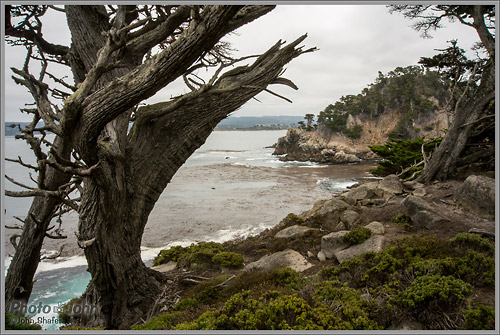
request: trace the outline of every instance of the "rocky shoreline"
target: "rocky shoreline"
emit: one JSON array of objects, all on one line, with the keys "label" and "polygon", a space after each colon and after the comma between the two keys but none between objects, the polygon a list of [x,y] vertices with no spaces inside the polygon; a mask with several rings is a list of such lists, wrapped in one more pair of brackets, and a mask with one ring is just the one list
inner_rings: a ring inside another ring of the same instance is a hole
[{"label": "rocky shoreline", "polygon": [[[298,215],[290,214],[276,226],[255,236],[225,243],[221,247],[225,252],[242,255],[243,263],[233,267],[216,265],[204,266],[201,261],[189,264],[166,259],[165,264],[151,267],[165,275],[168,289],[158,300],[154,310],[174,319],[165,324],[154,318],[132,329],[175,329],[200,329],[220,329],[216,321],[213,326],[200,324],[200,319],[207,313],[213,316],[221,315],[229,295],[240,294],[241,287],[252,287],[258,283],[250,283],[248,276],[272,276],[287,268],[306,283],[293,291],[308,302],[318,286],[327,285],[324,281],[325,273],[335,273],[341,282],[355,290],[357,273],[352,264],[363,264],[374,257],[385,257],[385,252],[420,238],[423,244],[412,248],[421,248],[423,258],[429,243],[442,243],[448,245],[456,245],[458,240],[474,241],[484,246],[495,239],[495,180],[484,176],[470,176],[464,181],[437,182],[427,185],[414,182],[402,182],[393,174],[380,180],[354,185],[350,190],[330,199],[317,201],[311,209]],[[469,317],[464,301],[454,306],[443,305],[442,315],[435,318],[405,314],[401,317],[387,320],[380,316],[380,320],[372,320],[379,328],[366,325],[364,329],[463,329]],[[478,305],[495,308],[494,283],[468,287],[467,302],[469,309]],[[216,287],[219,292],[231,292],[225,299],[220,293],[200,304],[206,307],[183,307],[189,301],[198,301],[200,292]],[[390,290],[393,301],[411,288],[412,282],[425,275],[417,273],[403,284],[399,284]],[[382,308],[380,304],[387,304],[372,297],[368,301]],[[372,295],[385,288],[375,286],[369,289]],[[441,264],[437,255],[425,262]],[[432,280],[456,280],[449,276]],[[421,305],[428,309],[424,314],[432,311],[432,305]],[[270,280],[271,289],[280,285]],[[366,300],[355,300],[365,307]],[[365,276],[376,268],[381,264],[365,272]],[[461,262],[462,256],[451,258]],[[462,274],[462,279],[468,278],[469,274]],[[396,308],[411,310],[402,305]],[[172,300],[172,292],[178,297]]]},{"label": "rocky shoreline", "polygon": [[325,164],[339,164],[358,163],[364,160],[373,160],[379,157],[371,151],[365,143],[357,143],[340,134],[335,134],[324,136],[315,131],[307,131],[295,128],[291,128],[284,137],[279,138],[274,147],[275,148],[274,155],[281,155],[280,160],[285,161],[310,161]]}]

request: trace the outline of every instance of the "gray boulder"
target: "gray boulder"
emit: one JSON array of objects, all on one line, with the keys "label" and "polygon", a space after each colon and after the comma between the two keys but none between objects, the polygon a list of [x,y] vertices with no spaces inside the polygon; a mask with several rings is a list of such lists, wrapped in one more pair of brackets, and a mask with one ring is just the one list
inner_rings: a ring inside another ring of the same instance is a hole
[{"label": "gray boulder", "polygon": [[356,163],[362,161],[356,155],[352,154],[346,153],[343,151],[339,151],[335,153],[334,157],[334,161],[338,163]]},{"label": "gray boulder", "polygon": [[313,230],[317,230],[316,228],[312,228],[298,225],[294,225],[289,227],[288,227],[278,232],[275,236],[275,238],[296,238],[302,236],[307,232]]},{"label": "gray boulder", "polygon": [[335,232],[329,234],[322,237],[321,242],[321,251],[325,254],[326,258],[332,258],[336,251],[344,249],[349,247],[349,243],[343,241],[343,237],[350,231],[345,230],[341,231]]},{"label": "gray boulder", "polygon": [[340,219],[347,227],[352,227],[352,225],[356,220],[359,216],[360,215],[356,212],[348,209],[349,210],[346,210],[341,214]]},{"label": "gray boulder", "polygon": [[449,220],[442,217],[437,213],[433,209],[422,197],[417,197],[412,195],[408,195],[400,204],[400,211],[404,214],[410,217],[413,223],[416,227],[421,228],[433,229],[439,227],[439,225]]},{"label": "gray boulder", "polygon": [[321,262],[326,261],[327,258],[325,254],[322,250],[320,250],[317,255],[318,260]]},{"label": "gray boulder", "polygon": [[286,250],[269,255],[265,256],[254,262],[248,264],[244,269],[245,271],[266,270],[271,270],[277,268],[285,267],[289,267],[297,272],[301,272],[313,266],[313,265],[306,260],[301,254],[296,251],[291,249]]},{"label": "gray boulder", "polygon": [[427,193],[425,188],[423,187],[419,188],[416,188],[412,193],[412,195],[416,196],[421,197],[425,196]]},{"label": "gray boulder", "polygon": [[378,181],[368,182],[361,185],[365,187],[366,187],[372,190],[376,190],[378,188],[379,184],[380,181],[376,180]]},{"label": "gray boulder", "polygon": [[321,157],[324,162],[339,163],[356,163],[361,161],[356,155],[347,153],[341,150],[337,151],[334,150],[329,148],[325,148],[327,149],[323,149],[320,153]]},{"label": "gray boulder", "polygon": [[377,221],[374,221],[365,226],[365,228],[369,229],[372,233],[374,235],[382,235],[385,233],[385,229],[382,223],[381,223]]},{"label": "gray boulder", "polygon": [[391,195],[392,194],[402,194],[403,192],[403,188],[399,178],[395,175],[394,174],[384,177],[379,183],[378,188],[384,191],[384,196],[387,196],[387,194]]},{"label": "gray boulder", "polygon": [[471,175],[466,179],[461,187],[457,191],[455,195],[456,201],[465,208],[474,212],[487,219],[493,219],[495,215],[495,180],[485,176],[481,176]]},{"label": "gray boulder", "polygon": [[337,250],[334,255],[340,263],[344,262],[344,261],[360,255],[367,252],[381,252],[384,240],[384,236],[378,235],[374,235],[362,243],[361,244],[352,246],[346,249],[341,250]]},{"label": "gray boulder", "polygon": [[168,261],[170,262],[166,263],[151,267],[151,269],[158,271],[163,273],[172,271],[176,269],[177,265],[177,263],[173,261]]},{"label": "gray boulder", "polygon": [[315,215],[319,215],[323,216],[329,213],[332,213],[338,211],[342,211],[348,208],[350,206],[345,202],[337,198],[333,198],[328,200],[322,200],[318,201],[314,204],[312,209],[307,213],[307,218]]},{"label": "gray boulder", "polygon": [[354,206],[357,202],[365,199],[369,199],[375,196],[375,191],[364,185],[360,185],[362,186],[357,187],[346,192],[341,195],[341,199],[345,201],[347,203]]},{"label": "gray boulder", "polygon": [[423,184],[418,182],[414,180],[410,181],[406,181],[402,183],[403,187],[407,190],[409,191],[413,191],[420,188],[423,188],[424,186]]}]

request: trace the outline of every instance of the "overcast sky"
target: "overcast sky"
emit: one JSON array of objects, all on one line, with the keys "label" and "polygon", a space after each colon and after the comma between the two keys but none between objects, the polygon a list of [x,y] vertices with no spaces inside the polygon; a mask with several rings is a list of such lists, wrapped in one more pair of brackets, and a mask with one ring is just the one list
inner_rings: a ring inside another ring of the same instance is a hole
[{"label": "overcast sky", "polygon": [[[318,51],[301,55],[288,64],[284,77],[292,80],[299,88],[298,92],[286,86],[272,85],[270,89],[291,99],[293,104],[264,92],[256,97],[262,102],[252,100],[232,115],[239,116],[284,115],[304,115],[308,113],[317,114],[329,104],[338,100],[341,96],[358,93],[376,78],[379,70],[385,74],[399,66],[416,65],[421,56],[431,56],[436,53],[435,49],[445,49],[448,41],[455,38],[463,49],[469,50],[478,39],[475,30],[458,23],[445,22],[445,27],[433,33],[433,39],[420,38],[420,33],[410,28],[413,22],[396,13],[390,14],[385,5],[280,5],[270,13],[239,29],[237,33],[225,38],[236,50],[235,57],[253,54],[262,53],[279,40],[290,42],[307,32],[308,38],[302,43],[306,48],[317,47]],[[5,121],[29,121],[30,117],[19,112],[26,102],[32,102],[25,88],[14,84],[11,78],[10,66],[22,68],[25,56],[24,48],[5,46]],[[52,12],[46,18],[44,36],[48,41],[69,45],[69,35],[63,13]],[[166,100],[186,90],[181,82],[174,82],[147,102],[156,102]]]}]

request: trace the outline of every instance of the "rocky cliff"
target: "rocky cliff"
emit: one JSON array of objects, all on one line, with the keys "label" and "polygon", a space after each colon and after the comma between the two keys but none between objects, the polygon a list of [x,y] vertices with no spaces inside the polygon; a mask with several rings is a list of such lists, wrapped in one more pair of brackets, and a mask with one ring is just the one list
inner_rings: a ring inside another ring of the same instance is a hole
[{"label": "rocky cliff", "polygon": [[[317,130],[309,131],[298,129],[289,129],[287,135],[279,139],[275,145],[274,155],[282,155],[279,160],[286,161],[312,161],[322,163],[354,163],[364,160],[369,160],[379,158],[368,147],[372,145],[382,145],[389,139],[389,135],[400,127],[401,121],[405,116],[401,111],[391,110],[381,115],[373,118],[368,115],[349,116],[347,125],[350,129],[357,125],[361,126],[362,130],[359,138],[355,139],[347,136],[341,132],[333,132],[321,126]],[[442,135],[442,131],[448,128],[446,113],[442,110],[428,113],[425,117],[413,121],[411,126],[405,130],[410,138],[427,137],[438,137]]]}]

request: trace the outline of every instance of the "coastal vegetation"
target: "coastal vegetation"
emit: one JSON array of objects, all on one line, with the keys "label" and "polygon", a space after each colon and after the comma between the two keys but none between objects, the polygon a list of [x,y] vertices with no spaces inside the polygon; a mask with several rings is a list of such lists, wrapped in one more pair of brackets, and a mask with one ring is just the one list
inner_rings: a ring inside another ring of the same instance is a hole
[{"label": "coastal vegetation", "polygon": [[316,272],[305,275],[288,268],[280,268],[270,271],[240,272],[229,282],[230,274],[218,276],[188,291],[185,297],[174,306],[171,312],[162,313],[146,322],[132,326],[133,330],[160,329],[192,330],[197,329],[211,330],[266,329],[345,329],[388,329],[403,322],[417,322],[427,329],[492,329],[494,319],[491,307],[474,301],[473,292],[479,292],[485,288],[494,289],[494,245],[486,239],[474,234],[461,233],[450,239],[410,236],[392,243],[380,253],[367,253],[337,265],[325,266]]}]

